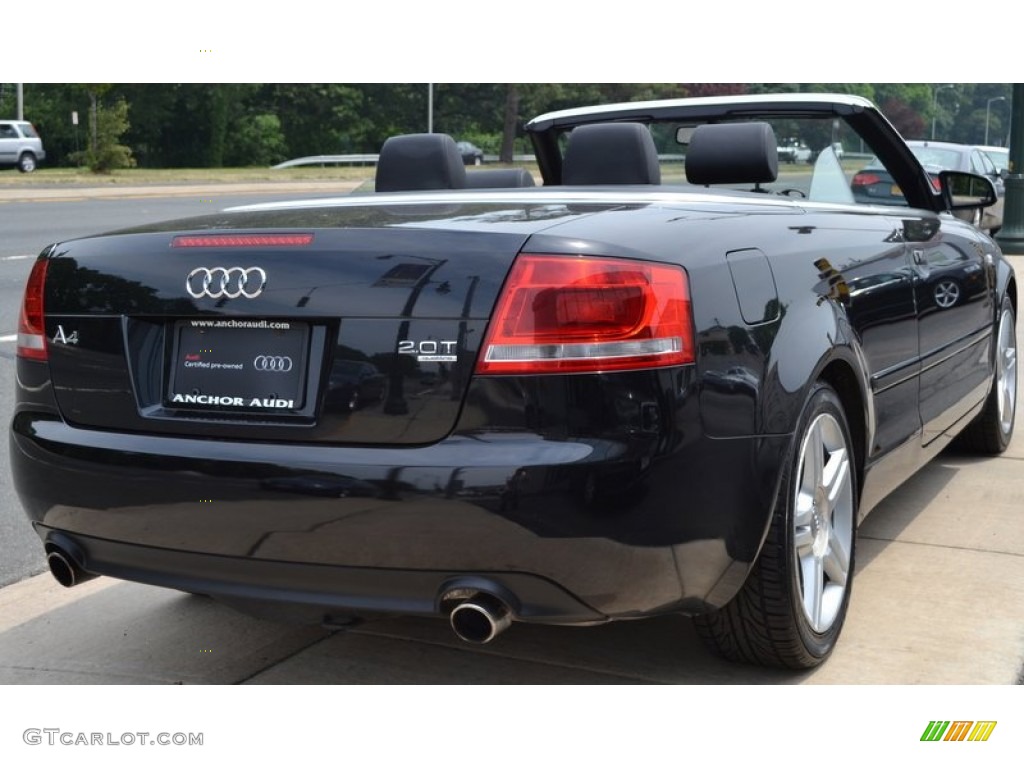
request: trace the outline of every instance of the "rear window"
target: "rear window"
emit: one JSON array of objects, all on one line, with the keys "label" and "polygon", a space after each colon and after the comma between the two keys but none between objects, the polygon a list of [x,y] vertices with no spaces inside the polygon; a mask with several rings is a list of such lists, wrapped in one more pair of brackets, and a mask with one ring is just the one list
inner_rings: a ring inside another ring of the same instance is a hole
[{"label": "rear window", "polygon": [[1001,170],[1009,168],[1008,149],[985,149],[985,153],[993,163],[997,169]]},{"label": "rear window", "polygon": [[933,166],[945,169],[955,169],[959,167],[959,156],[956,151],[943,149],[932,147],[918,147],[914,146],[911,150],[921,163],[926,166]]},{"label": "rear window", "polygon": [[30,123],[16,123],[16,125],[24,137],[29,138],[39,138],[38,135],[33,127]]}]

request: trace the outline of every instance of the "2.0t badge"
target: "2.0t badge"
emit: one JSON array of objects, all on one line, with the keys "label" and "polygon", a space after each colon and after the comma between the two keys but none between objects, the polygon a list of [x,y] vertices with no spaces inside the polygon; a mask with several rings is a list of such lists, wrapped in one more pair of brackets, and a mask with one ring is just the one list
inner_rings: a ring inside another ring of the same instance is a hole
[{"label": "2.0t badge", "polygon": [[420,341],[407,339],[398,342],[398,354],[415,356],[418,362],[454,362],[458,361],[457,352],[457,340],[424,340]]}]

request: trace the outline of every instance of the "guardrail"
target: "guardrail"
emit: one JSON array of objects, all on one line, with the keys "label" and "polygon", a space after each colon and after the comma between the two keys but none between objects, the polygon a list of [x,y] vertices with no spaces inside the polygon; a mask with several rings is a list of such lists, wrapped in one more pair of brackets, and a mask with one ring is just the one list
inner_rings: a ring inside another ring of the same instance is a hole
[{"label": "guardrail", "polygon": [[298,158],[286,161],[273,166],[272,169],[282,169],[310,165],[349,164],[364,164],[377,165],[379,154],[348,154],[346,155],[321,155]]},{"label": "guardrail", "polygon": [[[317,165],[321,166],[339,164],[358,165],[377,165],[379,154],[347,154],[345,155],[321,155],[298,158],[286,161],[273,166],[272,169],[282,169],[302,166]],[[531,154],[517,154],[513,156],[513,163],[535,163],[535,156]],[[662,162],[682,162],[685,156],[681,154],[661,154],[658,160]],[[845,152],[845,158],[869,158],[873,156],[869,153]],[[498,155],[484,155],[484,163],[500,163]]]},{"label": "guardrail", "polygon": [[[358,164],[363,165],[367,164],[376,165],[379,159],[379,154],[347,154],[345,155],[322,155],[303,157],[290,160],[274,165],[271,169],[282,169],[302,166],[317,165],[348,164],[353,165]],[[513,163],[535,163],[535,156],[531,154],[517,154],[513,156]],[[484,163],[495,163],[500,162],[498,155],[484,155]]]}]

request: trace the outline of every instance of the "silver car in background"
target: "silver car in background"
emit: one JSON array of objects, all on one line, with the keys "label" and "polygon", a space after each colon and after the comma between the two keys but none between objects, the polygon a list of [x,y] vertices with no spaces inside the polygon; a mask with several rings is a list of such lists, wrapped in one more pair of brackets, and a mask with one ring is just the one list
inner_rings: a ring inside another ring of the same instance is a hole
[{"label": "silver car in background", "polygon": [[977,148],[983,152],[990,159],[997,169],[1001,172],[1005,171],[1009,172],[1010,163],[1009,160],[1009,151],[1008,147],[989,146],[978,146]]},{"label": "silver car in background", "polygon": [[[1004,180],[1007,172],[998,168],[982,146],[961,144],[939,141],[912,140],[905,142],[932,179],[933,186],[938,189],[938,174],[944,170],[968,172],[983,176],[991,180],[998,198],[996,203],[989,208],[957,211],[955,215],[991,235],[995,235],[1002,226],[1005,188]],[[877,158],[873,158],[853,176],[851,187],[856,201],[860,203],[883,205],[907,205],[902,192]]]},{"label": "silver car in background", "polygon": [[0,167],[16,166],[20,172],[27,173],[35,170],[39,162],[45,159],[45,153],[41,139],[32,124],[24,121],[8,120],[0,120]]}]

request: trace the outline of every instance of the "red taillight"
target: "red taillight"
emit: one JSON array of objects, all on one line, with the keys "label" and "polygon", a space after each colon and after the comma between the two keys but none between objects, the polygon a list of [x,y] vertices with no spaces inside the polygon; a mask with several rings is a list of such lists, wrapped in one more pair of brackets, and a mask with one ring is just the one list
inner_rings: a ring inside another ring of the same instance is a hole
[{"label": "red taillight", "polygon": [[694,354],[688,285],[685,273],[680,267],[646,262],[578,256],[521,255],[515,263],[499,299],[475,369],[478,374],[570,373],[627,370],[677,365],[694,362]]},{"label": "red taillight", "polygon": [[313,233],[300,233],[298,234],[252,234],[248,235],[228,234],[175,236],[172,241],[171,246],[176,248],[189,247],[255,247],[278,246],[302,246],[309,245],[313,240]]},{"label": "red taillight", "polygon": [[44,258],[35,262],[30,273],[26,286],[19,320],[16,355],[23,358],[47,361],[47,350],[44,319],[44,288],[48,261]]},{"label": "red taillight", "polygon": [[939,178],[934,176],[929,176],[930,181],[933,188],[935,192],[941,192],[942,190],[941,186],[941,182]]},{"label": "red taillight", "polygon": [[875,174],[863,172],[858,172],[853,178],[851,183],[853,187],[860,186],[870,186],[881,182],[881,178]]}]

